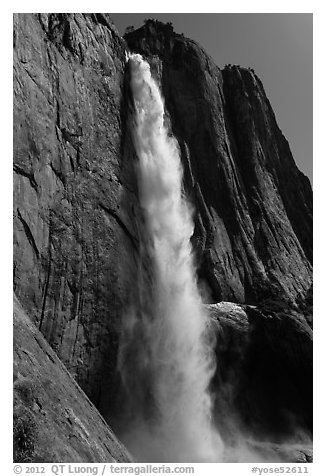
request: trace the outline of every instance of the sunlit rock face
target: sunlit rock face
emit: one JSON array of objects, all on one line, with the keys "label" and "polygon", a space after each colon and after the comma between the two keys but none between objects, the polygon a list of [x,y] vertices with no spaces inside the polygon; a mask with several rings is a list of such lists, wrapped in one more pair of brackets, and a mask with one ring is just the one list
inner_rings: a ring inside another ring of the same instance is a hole
[{"label": "sunlit rock face", "polygon": [[114,394],[113,373],[116,363],[119,321],[126,294],[121,264],[127,252],[129,258],[137,245],[122,203],[132,204],[134,200],[131,163],[128,163],[128,140],[124,138],[124,85],[125,43],[119,36],[108,15],[56,14],[19,14],[14,16],[14,289],[22,304],[53,348],[95,404],[110,403],[110,395]]},{"label": "sunlit rock face", "polygon": [[14,349],[13,359],[14,367],[13,422],[14,452],[13,457],[14,461],[26,463],[35,462],[83,462],[131,462],[131,457],[128,452],[105,422],[98,411],[74,380],[40,332],[31,321],[15,297],[14,302]]}]

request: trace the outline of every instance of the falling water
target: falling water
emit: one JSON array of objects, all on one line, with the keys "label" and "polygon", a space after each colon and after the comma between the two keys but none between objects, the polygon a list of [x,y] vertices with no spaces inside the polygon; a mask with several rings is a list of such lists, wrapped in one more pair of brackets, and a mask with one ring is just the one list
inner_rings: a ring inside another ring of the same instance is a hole
[{"label": "falling water", "polygon": [[222,450],[221,440],[212,423],[212,399],[208,389],[215,367],[212,345],[208,338],[208,319],[198,290],[192,254],[191,239],[194,227],[191,208],[184,195],[182,186],[183,172],[177,143],[164,124],[164,103],[158,87],[151,75],[149,64],[138,54],[132,54],[129,59],[133,101],[132,136],[138,159],[138,178],[139,198],[143,216],[141,239],[141,255],[137,279],[138,287],[138,300],[126,317],[126,332],[120,355],[120,366],[124,380],[135,400],[142,402],[137,411],[140,415],[130,431],[129,446],[139,460],[176,462],[181,461],[218,461]]}]

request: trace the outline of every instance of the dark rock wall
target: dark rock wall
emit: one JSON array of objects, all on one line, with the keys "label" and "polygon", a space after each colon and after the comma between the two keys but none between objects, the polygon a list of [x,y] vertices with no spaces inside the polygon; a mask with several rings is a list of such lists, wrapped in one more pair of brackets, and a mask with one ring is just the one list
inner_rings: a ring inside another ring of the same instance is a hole
[{"label": "dark rock wall", "polygon": [[131,164],[125,166],[122,156],[124,109],[123,101],[125,45],[107,15],[71,14],[16,14],[14,18],[14,289],[22,304],[51,345],[92,400],[97,404],[108,394],[109,377],[114,369],[117,351],[117,329],[126,292],[120,265],[134,241],[121,207],[122,201],[133,202],[132,184],[128,186]]},{"label": "dark rock wall", "polygon": [[185,185],[197,212],[195,240],[200,277],[209,285],[212,302],[223,299],[239,302],[256,302],[273,296],[293,304],[299,299],[303,299],[311,284],[312,228],[312,193],[309,181],[296,167],[287,142],[278,127],[272,110],[260,81],[252,70],[227,66],[222,72],[198,44],[173,32],[172,27],[149,20],[142,28],[124,36],[131,50],[145,55],[151,63],[161,84],[173,131],[178,139],[185,166]]},{"label": "dark rock wall", "polygon": [[260,440],[265,439],[280,441],[303,434],[307,440],[312,437],[313,414],[313,391],[312,330],[302,314],[271,303],[258,306],[238,305],[227,301],[207,306],[212,319],[212,329],[216,336],[216,351],[217,369],[213,382],[217,424],[226,438],[233,438],[235,428]]}]

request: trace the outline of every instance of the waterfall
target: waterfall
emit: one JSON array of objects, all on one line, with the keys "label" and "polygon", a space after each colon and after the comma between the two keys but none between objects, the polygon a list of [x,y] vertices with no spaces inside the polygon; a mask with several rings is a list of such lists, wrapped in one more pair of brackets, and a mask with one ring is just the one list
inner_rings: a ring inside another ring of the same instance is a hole
[{"label": "waterfall", "polygon": [[158,86],[151,75],[149,64],[138,53],[129,56],[131,90],[134,104],[131,125],[132,138],[138,159],[137,170],[139,198],[143,219],[138,225],[141,230],[140,260],[137,278],[138,300],[125,316],[125,333],[120,352],[120,370],[131,395],[138,404],[138,415],[129,429],[128,446],[139,461],[210,462],[219,461],[222,450],[221,440],[212,422],[212,398],[209,391],[209,385],[215,369],[213,346],[208,335],[208,316],[205,311],[198,288],[190,240],[194,229],[191,206],[187,201],[183,189],[183,171],[177,142],[164,124],[164,103]]}]

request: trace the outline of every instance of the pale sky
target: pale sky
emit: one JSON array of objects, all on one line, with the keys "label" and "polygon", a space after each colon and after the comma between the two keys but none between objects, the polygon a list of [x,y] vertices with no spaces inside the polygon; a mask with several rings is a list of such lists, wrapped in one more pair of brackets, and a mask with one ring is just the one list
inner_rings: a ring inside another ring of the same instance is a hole
[{"label": "pale sky", "polygon": [[313,150],[313,14],[283,13],[210,14],[182,13],[161,14],[155,13],[115,13],[110,15],[122,36],[127,26],[132,25],[137,28],[143,24],[144,18],[155,18],[164,22],[171,21],[175,31],[198,42],[212,57],[217,65],[222,68],[229,63],[253,68],[262,81],[267,95],[273,108],[279,127],[289,142],[293,156],[299,168],[312,180]]}]

